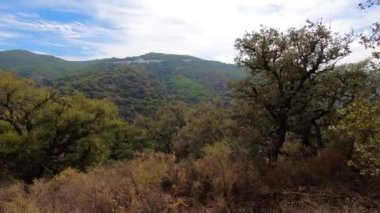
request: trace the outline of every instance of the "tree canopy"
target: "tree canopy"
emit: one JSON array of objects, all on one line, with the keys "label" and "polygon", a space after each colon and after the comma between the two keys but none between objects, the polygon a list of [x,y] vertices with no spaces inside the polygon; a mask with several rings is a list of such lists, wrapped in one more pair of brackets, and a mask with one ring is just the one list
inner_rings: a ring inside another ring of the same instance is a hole
[{"label": "tree canopy", "polygon": [[[284,142],[289,131],[295,132],[307,137],[311,127],[323,117],[335,103],[335,99],[323,101],[319,106],[314,103],[322,96],[328,98],[330,91],[318,88],[323,77],[334,69],[338,61],[346,56],[351,52],[349,46],[352,41],[352,35],[342,36],[333,32],[321,23],[306,22],[308,23],[299,29],[291,28],[284,32],[271,28],[262,27],[259,31],[248,33],[242,38],[236,40],[235,46],[239,53],[235,60],[239,65],[245,67],[251,75],[235,88],[236,97],[257,105],[259,110],[263,112],[268,120],[269,130],[272,140],[269,151],[273,157],[277,156]],[[303,118],[301,123],[297,117]]]},{"label": "tree canopy", "polygon": [[[101,161],[107,157],[107,146],[102,138],[109,130],[113,122],[117,120],[117,109],[112,103],[102,100],[91,100],[82,95],[68,96],[58,95],[53,89],[36,87],[31,80],[20,79],[12,73],[0,73],[0,145],[0,160],[3,167],[26,179],[45,175],[54,174],[69,166],[84,169],[88,166]],[[30,165],[23,167],[19,165]]]}]

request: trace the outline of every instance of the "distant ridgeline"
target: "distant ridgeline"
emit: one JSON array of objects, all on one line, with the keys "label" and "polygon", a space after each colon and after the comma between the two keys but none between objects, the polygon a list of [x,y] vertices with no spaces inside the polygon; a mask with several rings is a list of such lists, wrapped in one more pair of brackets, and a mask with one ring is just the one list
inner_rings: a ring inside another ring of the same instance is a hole
[{"label": "distant ridgeline", "polygon": [[213,61],[203,60],[192,56],[151,53],[136,57],[99,59],[86,61],[67,61],[53,56],[38,54],[22,50],[11,50],[9,51],[0,51],[0,70],[16,72],[19,76],[34,78],[42,85],[58,86],[63,93],[72,93],[79,91],[92,98],[104,98],[112,100],[119,106],[120,113],[124,118],[131,119],[137,114],[147,114],[155,110],[158,105],[170,101],[181,101],[192,104],[217,98],[229,99],[229,81],[245,77],[245,71],[234,65]]},{"label": "distant ridgeline", "polygon": [[[124,65],[133,64],[142,64],[159,63],[164,61],[162,60],[145,60],[141,58],[140,58],[133,60],[128,60],[118,61],[108,62],[111,63]],[[182,59],[185,60],[192,60],[190,59]]]}]

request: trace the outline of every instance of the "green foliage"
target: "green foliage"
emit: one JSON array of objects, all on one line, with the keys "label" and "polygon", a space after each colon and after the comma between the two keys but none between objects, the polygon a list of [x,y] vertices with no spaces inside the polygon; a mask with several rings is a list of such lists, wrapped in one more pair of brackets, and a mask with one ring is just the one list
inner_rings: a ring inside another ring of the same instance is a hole
[{"label": "green foliage", "polygon": [[78,70],[94,62],[90,61],[86,62],[69,62],[52,56],[46,55],[37,54],[22,50],[12,50],[8,51],[0,51],[0,69],[10,70],[14,71],[23,76],[32,77],[42,80],[50,80],[65,75],[69,72]]},{"label": "green foliage", "polygon": [[[152,115],[158,108],[158,106],[167,102],[177,101],[181,101],[191,105],[210,100],[215,96],[229,99],[228,84],[229,79],[240,79],[244,74],[241,70],[234,65],[230,65],[217,62],[207,61],[188,56],[183,56],[159,54],[148,54],[142,56],[123,59],[108,59],[97,64],[98,68],[91,68],[92,71],[83,70],[74,75],[57,80],[56,84],[61,85],[62,91],[71,93],[77,90],[83,92],[91,98],[107,98],[119,106],[121,116],[128,120],[132,120],[138,115]],[[153,60],[156,62],[148,63],[131,63],[135,60]]]},{"label": "green foliage", "polygon": [[[181,74],[187,77],[194,79],[202,79],[203,74],[203,76],[208,74],[215,77],[215,78],[219,75],[225,76],[229,79],[240,79],[245,76],[245,74],[242,69],[233,64],[227,64],[215,61],[203,60],[195,57],[183,55],[177,55],[154,53],[149,53],[138,57],[126,58],[130,60],[132,59],[157,60],[161,60],[161,63],[153,63],[143,66],[147,69],[160,74],[160,76],[165,77],[172,75]],[[217,82],[209,82],[212,83],[219,83]]]},{"label": "green foliage", "polygon": [[[101,99],[106,98],[112,101],[119,107],[121,116],[131,121],[138,114],[150,115],[157,110],[160,104],[172,101],[181,101],[191,104],[196,104],[202,101],[209,100],[216,96],[229,99],[228,83],[229,79],[240,79],[246,74],[235,65],[205,60],[189,56],[150,53],[145,55],[120,59],[114,58],[80,62],[66,61],[52,56],[35,54],[30,52],[18,50],[0,52],[0,69],[11,70],[23,76],[32,77],[38,80],[38,84],[45,85],[58,85],[64,93],[69,94],[79,91],[91,98]],[[146,63],[140,62],[148,59]]]},{"label": "green foliage", "polygon": [[89,75],[84,75],[80,77],[76,76],[67,78],[60,83],[65,86],[61,89],[66,93],[75,93],[75,91],[81,91],[91,98],[102,99],[106,98],[116,104],[120,109],[120,115],[125,118],[131,120],[138,114],[151,114],[160,102],[160,98],[163,92],[160,85],[160,82],[157,81],[146,72],[142,71],[138,71],[128,68],[117,68],[113,70],[105,72],[99,72]]},{"label": "green foliage", "polygon": [[70,97],[61,97],[50,104],[34,119],[36,123],[33,132],[33,140],[38,147],[38,151],[44,150],[42,153],[38,153],[45,167],[55,173],[69,166],[83,169],[94,164],[104,161],[108,157],[107,146],[102,137],[110,128],[109,122],[117,118],[117,111],[115,106],[108,102],[100,100],[94,100],[88,99],[83,96],[72,96]]},{"label": "green foliage", "polygon": [[175,153],[178,158],[194,157],[199,158],[201,154],[202,149],[205,145],[213,143],[232,136],[232,132],[231,130],[234,123],[229,117],[227,110],[223,109],[220,102],[216,101],[211,103],[205,103],[197,105],[191,108],[182,103],[170,104],[170,103],[163,106],[158,110],[154,116],[150,117],[138,117],[135,121],[135,125],[139,128],[144,129],[146,140],[151,141],[155,144],[155,149],[168,153]]},{"label": "green foliage", "polygon": [[173,140],[175,136],[182,127],[186,125],[185,120],[185,115],[188,109],[188,107],[183,103],[179,103],[173,104],[167,103],[169,104],[164,105],[151,117],[139,116],[135,121],[136,126],[144,130],[146,139],[153,141],[155,145],[155,149],[168,153],[172,153],[174,151],[173,144]]},{"label": "green foliage", "polygon": [[170,79],[167,84],[168,88],[168,89],[172,95],[173,95],[175,100],[179,100],[184,101],[188,103],[199,103],[201,100],[210,99],[210,94],[202,84],[202,83],[196,81],[185,77],[179,76],[180,77],[175,77]]},{"label": "green foliage", "polygon": [[185,124],[176,134],[173,142],[176,155],[180,157],[184,157],[191,156],[196,158],[200,156],[202,148],[206,145],[212,144],[223,139],[232,137],[232,132],[231,130],[234,125],[234,121],[230,118],[227,110],[223,109],[220,102],[214,101],[215,102],[201,104],[191,109],[186,113],[185,118]]},{"label": "green foliage", "polygon": [[109,102],[102,100],[93,100],[86,98],[82,95],[68,96],[61,96],[49,89],[35,87],[30,80],[23,80],[10,73],[0,73],[0,80],[0,139],[0,160],[3,165],[2,169],[27,180],[44,175],[49,175],[57,173],[69,166],[82,169],[108,159],[108,146],[104,138],[117,118],[117,108]]},{"label": "green foliage", "polygon": [[372,102],[359,101],[339,111],[343,117],[337,124],[330,127],[336,134],[339,134],[339,138],[345,142],[347,146],[351,148],[351,159],[348,163],[361,171],[359,172],[364,175],[376,176],[380,175],[380,105],[380,101]]},{"label": "green foliage", "polygon": [[22,135],[26,132],[29,132],[33,125],[32,116],[42,109],[45,104],[50,101],[54,98],[55,94],[52,90],[46,89],[37,88],[33,88],[33,82],[30,80],[24,80],[17,78],[17,76],[11,73],[0,73],[1,76],[0,81],[0,120],[9,124],[18,134]]},{"label": "green foliage", "polygon": [[[289,132],[299,135],[304,138],[304,143],[307,147],[312,128],[318,129],[320,126],[316,125],[323,116],[327,115],[334,105],[334,100],[340,97],[332,97],[317,88],[322,75],[332,71],[339,60],[350,53],[349,46],[352,40],[350,35],[342,36],[334,33],[321,23],[308,23],[299,29],[291,28],[284,32],[263,27],[257,32],[248,33],[241,39],[237,39],[235,46],[239,53],[236,60],[239,65],[246,67],[250,75],[235,87],[235,97],[241,101],[257,105],[255,108],[264,116],[259,120],[265,120],[264,123],[269,125],[267,135],[271,139],[267,147],[272,157],[276,158]],[[328,98],[320,101],[320,96]]]},{"label": "green foliage", "polygon": [[144,131],[142,129],[138,128],[134,125],[129,124],[123,121],[118,121],[111,125],[113,126],[109,130],[104,137],[104,140],[107,141],[107,144],[110,144],[110,152],[109,159],[114,160],[128,160],[132,158],[136,152],[141,152],[148,149],[153,150],[155,147],[155,143],[144,135]]},{"label": "green foliage", "polygon": [[[236,124],[233,130],[235,141],[238,145],[243,147],[249,151],[252,157],[266,157],[270,151],[271,146],[268,146],[268,141],[272,140],[268,133],[273,132],[274,130],[269,119],[266,118],[267,114],[256,104],[254,100],[240,99],[234,98],[231,104],[232,112],[232,116],[235,120]],[[237,85],[235,83],[234,87]]]},{"label": "green foliage", "polygon": [[[321,23],[308,22],[302,28],[291,28],[284,32],[263,27],[236,40],[236,48],[239,52],[235,62],[248,70],[248,76],[237,66],[199,59],[195,57],[154,53],[122,59],[114,58],[81,62],[69,62],[53,57],[21,51],[0,51],[0,68],[10,68],[14,73],[0,71],[0,183],[17,179],[23,179],[29,185],[16,184],[0,190],[0,211],[21,212],[65,212],[69,211],[92,212],[205,212],[250,212],[256,209],[268,209],[272,211],[282,211],[307,195],[304,205],[310,205],[314,189],[317,198],[313,207],[327,201],[320,201],[326,187],[337,182],[342,187],[378,191],[380,172],[380,130],[379,71],[367,61],[336,66],[337,62],[350,53],[351,35],[340,36]],[[378,29],[375,27],[374,36],[362,41],[375,48]],[[15,73],[35,77],[37,81],[19,78]],[[234,80],[232,101],[229,89],[229,80]],[[335,201],[348,195],[326,197]],[[55,85],[60,90],[40,86]],[[370,200],[359,198],[363,202]],[[50,178],[40,180],[34,178]]]},{"label": "green foliage", "polygon": [[[83,92],[91,98],[108,98],[119,106],[122,116],[131,120],[137,114],[154,112],[159,104],[158,101],[184,101],[191,104],[210,99],[214,94],[223,97],[228,97],[228,79],[239,79],[246,75],[243,70],[234,65],[211,61],[202,60],[191,56],[171,55],[155,53],[151,53],[137,57],[132,57],[121,59],[114,58],[80,62],[66,61],[52,56],[36,54],[22,50],[0,51],[0,69],[11,70],[23,76],[36,78],[39,84],[52,85],[58,84],[66,89],[74,88]],[[152,60],[160,63],[129,63],[135,60]]]}]

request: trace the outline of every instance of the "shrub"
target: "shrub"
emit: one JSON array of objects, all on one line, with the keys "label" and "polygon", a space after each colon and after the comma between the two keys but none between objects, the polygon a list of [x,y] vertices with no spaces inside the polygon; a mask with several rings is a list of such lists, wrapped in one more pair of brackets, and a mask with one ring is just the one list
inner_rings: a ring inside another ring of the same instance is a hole
[{"label": "shrub", "polygon": [[332,148],[326,148],[310,158],[300,160],[295,158],[284,158],[273,164],[262,165],[263,179],[271,186],[282,188],[289,188],[301,186],[312,186],[321,185],[322,183],[334,180],[339,172],[343,171],[346,166],[346,156],[339,150]]},{"label": "shrub", "polygon": [[336,134],[341,135],[341,139],[346,143],[346,146],[350,147],[349,153],[351,154],[349,164],[359,170],[362,175],[375,176],[380,176],[380,100],[375,102],[357,102],[346,108],[341,110],[340,113],[343,117],[335,126],[331,126],[330,129]]},{"label": "shrub", "polygon": [[317,178],[328,179],[334,178],[335,174],[341,170],[344,169],[347,159],[346,157],[341,151],[334,148],[326,148],[322,150],[317,154],[317,155],[310,159],[306,166],[310,175],[317,177]]},{"label": "shrub", "polygon": [[239,203],[240,201],[244,202],[244,198],[248,197],[254,194],[257,189],[258,184],[257,177],[257,171],[253,165],[243,161],[236,156],[236,152],[225,142],[219,142],[212,145],[205,146],[203,150],[204,154],[202,158],[194,162],[194,168],[198,178],[198,197],[202,203],[212,200],[210,203],[214,203],[216,209],[228,209],[231,211],[238,208],[241,205],[246,205],[243,203]]},{"label": "shrub", "polygon": [[25,188],[27,186],[20,182],[18,182],[6,187],[3,187],[0,191],[0,212],[4,212],[25,213],[31,213],[38,212],[38,208],[37,204],[36,199],[34,196],[30,196],[26,193]]},{"label": "shrub", "polygon": [[86,174],[70,168],[65,170],[61,173],[50,180],[41,179],[35,182],[25,191],[22,184],[15,184],[8,188],[0,191],[0,212],[28,212],[25,210],[30,210],[30,212],[157,212],[164,211],[167,204],[161,190],[161,182],[169,169],[172,162],[172,156],[168,156],[159,154],[144,154],[137,157],[130,162],[124,163],[116,163],[112,165],[94,168]]}]

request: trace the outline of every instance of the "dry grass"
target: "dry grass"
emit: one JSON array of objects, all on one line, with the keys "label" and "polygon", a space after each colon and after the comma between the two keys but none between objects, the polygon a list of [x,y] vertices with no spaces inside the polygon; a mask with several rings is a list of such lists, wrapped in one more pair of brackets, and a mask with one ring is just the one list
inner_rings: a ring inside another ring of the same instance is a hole
[{"label": "dry grass", "polygon": [[277,188],[292,188],[305,185],[310,186],[317,186],[329,181],[334,180],[340,175],[340,173],[348,168],[346,164],[346,157],[338,150],[331,148],[327,148],[322,150],[316,155],[308,159],[298,160],[300,159],[286,158],[280,160],[274,164],[264,165],[262,169],[264,174],[263,178],[266,183]]},{"label": "dry grass", "polygon": [[260,170],[256,169],[253,163],[245,160],[237,155],[226,143],[217,143],[204,149],[204,157],[197,160],[185,160],[178,163],[173,155],[166,155],[159,153],[145,153],[135,157],[132,161],[115,163],[111,165],[97,167],[84,174],[73,169],[68,169],[50,180],[39,180],[28,186],[21,183],[15,183],[0,190],[0,212],[55,212],[59,213],[68,212],[255,212],[259,211],[272,212],[376,212],[380,207],[376,199],[356,193],[349,193],[323,184],[325,180],[335,178],[337,172],[344,162],[342,156],[333,150],[326,150],[305,163],[301,163],[290,160],[284,160],[273,166],[262,166]]}]

